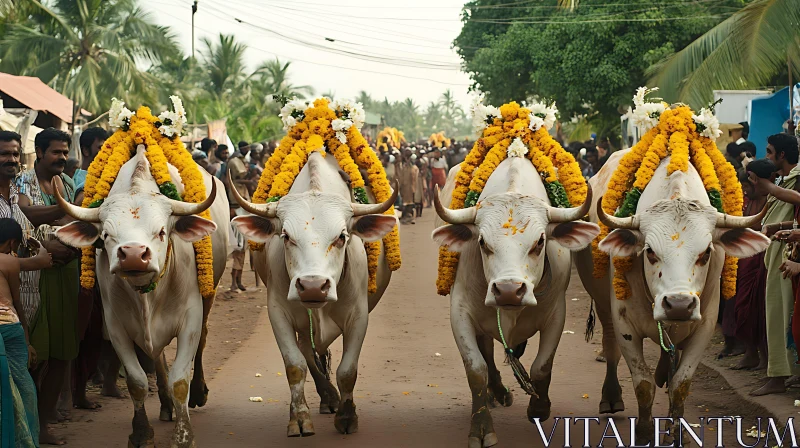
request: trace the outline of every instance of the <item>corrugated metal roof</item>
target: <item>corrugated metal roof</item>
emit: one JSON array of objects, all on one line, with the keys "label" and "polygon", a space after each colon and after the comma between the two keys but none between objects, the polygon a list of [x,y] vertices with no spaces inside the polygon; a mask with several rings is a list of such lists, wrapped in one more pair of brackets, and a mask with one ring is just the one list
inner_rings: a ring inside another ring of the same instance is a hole
[{"label": "corrugated metal roof", "polygon": [[[0,91],[8,95],[31,109],[52,114],[59,118],[66,123],[72,123],[72,116],[73,102],[68,98],[48,86],[39,79],[35,77],[17,76],[4,73],[0,73]],[[83,115],[91,115],[89,111],[82,110]]]}]

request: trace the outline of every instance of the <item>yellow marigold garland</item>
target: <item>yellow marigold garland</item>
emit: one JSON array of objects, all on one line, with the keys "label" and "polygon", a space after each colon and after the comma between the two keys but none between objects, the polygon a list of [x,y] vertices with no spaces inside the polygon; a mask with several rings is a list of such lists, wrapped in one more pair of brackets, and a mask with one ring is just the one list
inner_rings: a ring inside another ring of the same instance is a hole
[{"label": "yellow marigold garland", "polygon": [[[367,199],[364,190],[366,183],[359,168],[367,171],[371,190],[377,201],[382,202],[390,198],[392,193],[383,166],[358,129],[353,125],[346,131],[347,143],[341,143],[332,127],[332,121],[337,119],[337,112],[331,108],[327,99],[319,98],[314,101],[313,105],[305,110],[303,119],[290,128],[274,153],[267,161],[256,191],[253,196],[254,203],[263,203],[276,200],[289,193],[291,186],[312,152],[318,151],[325,155],[325,147],[333,154],[342,170],[348,175],[357,200],[364,203]],[[383,238],[388,266],[393,272],[401,267],[398,229],[396,225],[393,230]],[[381,242],[365,243],[369,271],[368,291],[373,294],[377,289],[377,270],[381,249]],[[402,132],[395,130],[391,132],[391,139],[403,139]],[[254,250],[261,250],[265,246],[251,242],[250,247]],[[392,208],[384,214],[395,215]]]},{"label": "yellow marigold garland", "polygon": [[[205,184],[201,173],[177,135],[172,139],[163,136],[155,125],[157,119],[147,107],[141,107],[131,118],[128,130],[117,130],[106,142],[88,169],[84,192],[83,207],[89,207],[106,198],[121,168],[130,158],[137,145],[142,144],[146,145],[145,154],[151,166],[151,173],[159,186],[171,181],[167,162],[178,169],[185,188],[183,200],[187,202],[198,203],[206,199]],[[211,238],[208,236],[193,244],[195,252],[199,289],[204,298],[212,298],[215,292],[213,281],[213,258]],[[92,288],[95,283],[95,247],[82,248],[81,287]],[[208,209],[199,215],[207,219],[211,218],[210,213]]]},{"label": "yellow marigold garland", "polygon": [[[483,130],[482,134],[466,157],[457,174],[449,208],[458,209],[464,208],[468,200],[472,203],[477,200],[490,176],[501,162],[507,158],[508,147],[514,139],[520,138],[528,148],[527,158],[531,160],[537,172],[541,173],[546,186],[560,182],[566,191],[566,197],[560,197],[562,203],[579,204],[585,201],[588,189],[585,180],[575,159],[557,143],[543,126],[536,131],[530,131],[530,109],[520,106],[514,101],[500,107],[501,118],[495,118],[491,124]],[[440,295],[447,295],[454,284],[460,253],[448,251],[446,246],[440,246],[438,262],[437,291]]]},{"label": "yellow marigold garland", "polygon": [[[662,113],[657,127],[652,129],[620,160],[620,164],[612,175],[602,202],[603,209],[606,213],[628,215],[636,210],[622,210],[631,204],[623,204],[626,194],[639,195],[648,184],[661,160],[668,155],[672,156],[666,171],[670,174],[676,171],[688,171],[689,159],[698,172],[713,206],[728,214],[742,216],[743,197],[736,173],[712,140],[699,135],[692,117],[692,110],[684,105]],[[623,300],[630,297],[631,291],[624,274],[633,267],[633,257],[614,257],[615,274],[612,282],[617,298]],[[725,299],[735,296],[737,259],[726,256],[722,274],[722,292]],[[593,241],[594,263],[594,276],[598,278],[606,274],[609,257],[597,248],[598,243],[608,235],[609,229],[601,223],[601,234]]]}]

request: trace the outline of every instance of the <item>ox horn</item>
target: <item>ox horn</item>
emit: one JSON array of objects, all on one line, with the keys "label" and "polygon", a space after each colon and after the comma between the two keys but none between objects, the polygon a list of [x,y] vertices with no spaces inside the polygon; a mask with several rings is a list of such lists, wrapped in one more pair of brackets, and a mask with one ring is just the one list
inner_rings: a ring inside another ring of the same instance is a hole
[{"label": "ox horn", "polygon": [[562,223],[580,220],[588,214],[591,206],[593,193],[591,186],[587,183],[588,190],[586,198],[584,202],[581,206],[569,208],[548,207],[547,213],[548,221],[552,223]]},{"label": "ox horn", "polygon": [[620,218],[613,216],[607,215],[602,208],[602,196],[598,199],[597,206],[597,213],[600,221],[611,229],[622,229],[639,230],[639,223],[638,218],[634,215],[627,218]]},{"label": "ox horn", "polygon": [[168,199],[172,210],[172,215],[177,216],[187,216],[199,214],[208,209],[213,203],[215,199],[217,190],[216,184],[212,179],[212,188],[210,193],[204,201],[200,203],[188,203],[171,199]]},{"label": "ox horn", "polygon": [[80,221],[92,223],[100,223],[100,208],[83,208],[72,204],[65,200],[61,194],[61,188],[63,188],[63,183],[59,176],[55,176],[52,181],[52,186],[54,194],[61,209],[68,215]]},{"label": "ox horn", "polygon": [[270,219],[277,217],[277,208],[278,202],[273,202],[265,204],[255,204],[243,198],[235,187],[229,170],[227,172],[227,176],[229,188],[236,202],[246,211],[254,215]]},{"label": "ox horn", "polygon": [[399,186],[396,181],[390,198],[380,204],[361,204],[351,203],[354,218],[355,217],[371,214],[381,214],[392,208],[396,201],[398,194]]},{"label": "ox horn", "polygon": [[473,206],[465,209],[455,210],[447,208],[442,205],[439,197],[440,195],[440,191],[437,184],[434,196],[434,203],[437,214],[442,220],[450,224],[470,224],[474,223],[477,213],[477,208]]},{"label": "ox horn", "polygon": [[749,228],[761,222],[768,211],[768,206],[766,203],[761,212],[756,215],[748,216],[734,216],[723,213],[717,213],[717,218],[716,227],[719,228],[736,229]]}]

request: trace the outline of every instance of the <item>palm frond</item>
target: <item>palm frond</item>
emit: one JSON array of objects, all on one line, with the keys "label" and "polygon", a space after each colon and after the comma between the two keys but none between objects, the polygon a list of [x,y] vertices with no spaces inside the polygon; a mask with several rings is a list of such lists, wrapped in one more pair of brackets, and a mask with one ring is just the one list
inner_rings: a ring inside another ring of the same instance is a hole
[{"label": "palm frond", "polygon": [[[705,104],[710,100],[714,89],[734,89],[763,86],[786,66],[788,54],[797,53],[797,44],[800,33],[800,8],[795,0],[755,0],[703,35],[685,48],[649,70],[650,84],[659,86],[668,100],[679,100],[697,107]],[[793,70],[800,74],[800,62],[794,57]]]}]

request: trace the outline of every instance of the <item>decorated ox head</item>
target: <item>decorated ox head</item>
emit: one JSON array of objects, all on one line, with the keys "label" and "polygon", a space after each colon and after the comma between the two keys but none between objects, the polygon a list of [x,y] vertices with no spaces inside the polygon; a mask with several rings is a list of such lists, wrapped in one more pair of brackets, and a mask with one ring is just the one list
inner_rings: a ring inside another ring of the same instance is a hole
[{"label": "decorated ox head", "polygon": [[130,185],[123,188],[114,188],[99,208],[81,208],[69,203],[61,197],[59,188],[54,188],[59,205],[69,215],[78,220],[58,229],[54,234],[65,244],[79,248],[92,246],[99,238],[102,242],[109,260],[110,273],[124,278],[133,288],[141,290],[157,280],[161,271],[166,268],[168,250],[172,236],[191,242],[197,241],[218,229],[214,222],[195,216],[210,207],[216,197],[216,185],[212,181],[212,189],[206,200],[198,204],[175,201],[161,194],[151,173],[144,151],[140,148],[138,154],[121,168],[117,182],[130,177]]},{"label": "decorated ox head", "polygon": [[517,309],[538,304],[533,291],[542,279],[545,266],[545,249],[547,241],[555,241],[568,250],[577,251],[587,246],[599,233],[598,225],[579,220],[589,212],[592,194],[590,188],[585,203],[578,207],[565,209],[553,207],[540,198],[513,192],[497,194],[486,197],[475,206],[458,210],[447,209],[441,204],[438,193],[434,197],[437,212],[441,219],[450,224],[436,229],[431,237],[440,245],[447,246],[449,251],[460,252],[476,242],[480,249],[484,273],[488,286],[485,301],[486,306]]},{"label": "decorated ox head", "polygon": [[[722,253],[739,258],[749,257],[765,250],[771,241],[763,235],[748,228],[760,222],[766,212],[766,208],[756,216],[739,217],[720,213],[713,207],[685,197],[685,192],[676,190],[671,192],[670,199],[659,200],[642,212],[627,218],[620,218],[607,215],[598,202],[597,210],[600,221],[613,230],[599,245],[599,249],[614,257],[642,256],[645,281],[654,300],[653,316],[656,321],[695,321],[701,319],[700,298],[706,283],[711,261],[716,257],[718,266],[722,266]],[[673,185],[686,183],[670,179]],[[671,176],[681,177],[683,173],[676,173]]]},{"label": "decorated ox head", "polygon": [[[310,191],[288,194],[276,202],[261,204],[251,203],[241,197],[235,189],[231,190],[237,202],[252,215],[236,217],[231,223],[251,241],[264,244],[274,236],[279,236],[284,248],[284,260],[289,279],[288,301],[297,301],[308,308],[320,308],[329,302],[337,302],[337,286],[343,273],[347,248],[353,236],[358,236],[362,242],[377,242],[397,225],[397,217],[381,214],[393,207],[398,195],[396,187],[390,198],[381,204],[358,204],[352,203],[339,194],[322,192],[325,182],[321,180],[319,170],[325,169],[317,153],[310,155],[308,163],[312,179]],[[330,181],[342,182],[338,173],[332,170]]]}]

